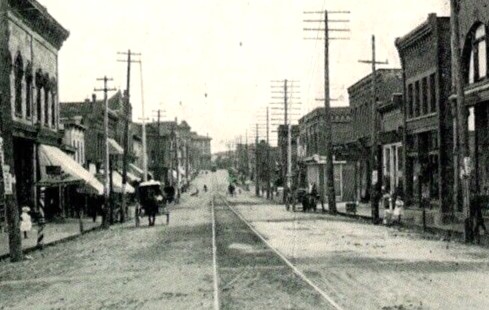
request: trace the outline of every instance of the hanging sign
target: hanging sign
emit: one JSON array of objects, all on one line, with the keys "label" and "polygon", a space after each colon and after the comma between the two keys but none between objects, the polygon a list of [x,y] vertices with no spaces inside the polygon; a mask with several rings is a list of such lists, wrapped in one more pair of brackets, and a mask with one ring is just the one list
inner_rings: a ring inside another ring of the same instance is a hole
[{"label": "hanging sign", "polygon": [[372,184],[374,184],[378,182],[378,172],[377,170],[373,170],[372,173]]},{"label": "hanging sign", "polygon": [[10,167],[7,165],[3,165],[3,169],[4,185],[4,191],[5,195],[12,195],[13,193],[13,183],[14,181],[10,172]]}]

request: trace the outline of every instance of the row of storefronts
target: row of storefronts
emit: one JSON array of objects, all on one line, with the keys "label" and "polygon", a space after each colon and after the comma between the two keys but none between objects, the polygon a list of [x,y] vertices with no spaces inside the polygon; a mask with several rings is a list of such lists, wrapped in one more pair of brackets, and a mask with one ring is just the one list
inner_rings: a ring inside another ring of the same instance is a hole
[{"label": "row of storefronts", "polygon": [[[373,185],[380,181],[383,193],[401,196],[408,209],[417,210],[424,208],[429,210],[428,221],[444,222],[462,216],[461,197],[455,190],[455,183],[460,181],[457,166],[458,145],[454,130],[456,112],[454,104],[455,97],[452,85],[451,29],[450,18],[429,14],[426,20],[411,31],[394,42],[399,54],[401,65],[400,69],[377,69],[376,74],[376,103],[375,110],[378,116],[378,145],[372,145],[371,137],[372,97],[372,74],[366,76],[348,88],[350,106],[343,108],[332,108],[332,120],[335,188],[338,201],[369,201],[374,192]],[[462,52],[462,64],[472,166],[474,171],[470,187],[475,195],[486,195],[489,191],[489,158],[488,154],[489,120],[488,36],[489,16],[486,9],[489,1],[461,1],[457,17],[460,25],[460,38],[459,47]],[[324,127],[320,117],[322,108],[318,108],[304,116],[299,122],[299,133],[294,137],[298,142],[296,183],[300,188],[315,182],[319,187],[319,192],[325,197],[325,159],[322,147]],[[371,153],[371,147],[381,148],[373,164]],[[377,160],[382,169],[377,169]]]},{"label": "row of storefronts", "polygon": [[[36,0],[23,1],[0,1],[3,16],[0,20],[0,114],[1,118],[0,129],[1,138],[0,149],[1,168],[0,213],[0,229],[5,228],[7,211],[6,202],[10,196],[15,199],[19,208],[29,207],[33,215],[43,215],[47,220],[77,216],[97,212],[104,201],[104,187],[110,191],[111,203],[118,203],[123,190],[122,169],[126,118],[132,121],[132,108],[123,91],[116,92],[108,101],[108,141],[104,135],[104,101],[95,97],[79,102],[59,102],[58,93],[59,68],[58,53],[69,34]],[[160,166],[166,165],[170,179],[177,178],[188,181],[195,169],[210,168],[210,138],[198,135],[185,123],[176,124],[175,139],[170,139],[173,145],[159,144],[160,133],[155,135],[151,130],[156,124],[149,124],[151,164],[149,174],[150,178],[161,172]],[[143,161],[141,124],[129,122],[127,184],[124,192],[132,197],[138,183],[143,177]],[[109,148],[109,166],[104,165],[106,144]],[[166,156],[170,149],[174,150],[175,164],[169,165],[171,155]],[[165,182],[169,179],[161,174],[157,177]]]}]

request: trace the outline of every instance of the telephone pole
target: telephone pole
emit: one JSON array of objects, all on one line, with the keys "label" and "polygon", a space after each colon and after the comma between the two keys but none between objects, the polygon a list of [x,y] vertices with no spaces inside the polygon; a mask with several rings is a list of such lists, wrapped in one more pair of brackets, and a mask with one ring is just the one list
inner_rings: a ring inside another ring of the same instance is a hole
[{"label": "telephone pole", "polygon": [[320,40],[324,40],[324,122],[325,130],[323,130],[324,134],[324,138],[325,148],[324,152],[326,157],[326,172],[328,200],[328,209],[331,214],[336,214],[337,210],[336,205],[336,197],[334,185],[334,174],[333,153],[332,134],[331,111],[330,83],[329,62],[329,44],[331,40],[347,40],[350,38],[344,37],[330,37],[330,32],[349,32],[349,28],[330,28],[328,23],[347,23],[350,21],[346,19],[335,19],[329,20],[328,15],[331,14],[338,14],[342,15],[349,14],[349,11],[326,11],[310,12],[303,12],[306,14],[318,14],[323,15],[324,19],[322,20],[304,20],[304,22],[320,23],[324,22],[324,28],[304,28],[305,31],[324,31],[324,38],[307,38],[305,39]]},{"label": "telephone pole", "polygon": [[104,93],[104,137],[105,145],[104,168],[104,194],[105,202],[103,212],[102,228],[109,228],[109,221],[107,217],[109,212],[108,207],[110,205],[112,209],[112,204],[110,200],[109,179],[109,170],[110,166],[109,162],[110,160],[109,155],[108,132],[109,123],[108,118],[108,92],[117,90],[114,88],[108,88],[108,82],[114,80],[111,78],[107,78],[107,75],[102,78],[98,78],[97,81],[104,81],[104,87],[99,89],[95,88],[94,91]]},{"label": "telephone pole", "polygon": [[123,145],[124,151],[123,156],[122,179],[121,216],[120,220],[122,224],[125,221],[127,209],[126,197],[127,171],[128,162],[129,142],[129,123],[131,120],[129,119],[130,115],[130,89],[131,63],[136,61],[131,60],[131,55],[142,55],[138,53],[133,53],[130,49],[126,52],[118,52],[119,55],[127,55],[127,60],[118,60],[118,62],[127,62],[127,81],[125,97],[125,103],[123,107],[124,119],[124,130]]},{"label": "telephone pole", "polygon": [[155,170],[155,179],[159,180],[164,182],[165,181],[163,177],[162,176],[162,166],[161,166],[164,156],[162,156],[161,151],[161,119],[162,115],[160,114],[166,112],[165,110],[157,109],[158,110],[153,110],[153,113],[156,113],[157,119],[157,134],[156,138],[157,158]]},{"label": "telephone pole", "polygon": [[[15,167],[13,137],[13,125],[11,103],[11,93],[10,82],[8,77],[0,80],[0,102],[2,106],[0,110],[0,132],[1,136],[0,141],[0,169],[0,193],[4,199],[6,210],[6,219],[8,230],[9,253],[11,262],[18,262],[23,259],[21,234],[19,221],[20,217],[15,184],[12,184],[12,176],[15,172]],[[8,49],[7,34],[8,24],[8,18],[2,18],[0,21],[4,33],[0,36],[0,55],[5,59],[11,55]],[[0,66],[0,72],[3,77],[7,77],[11,74],[9,66]],[[7,1],[0,1],[0,10],[5,13],[9,10]]]},{"label": "telephone pole", "polygon": [[382,150],[378,139],[379,127],[379,117],[377,109],[377,99],[376,66],[377,64],[382,65],[388,64],[388,61],[381,62],[376,60],[376,55],[375,36],[372,34],[372,60],[361,60],[358,62],[371,64],[372,68],[371,89],[372,94],[371,113],[371,126],[370,141],[371,139],[370,160],[372,169],[371,188],[370,195],[372,218],[374,223],[379,223],[379,201],[381,189],[382,163]]},{"label": "telephone pole", "polygon": [[256,125],[255,145],[255,195],[258,197],[260,193],[259,192],[259,178],[258,173],[259,175],[258,166],[258,142],[259,138],[258,127],[258,122]]},{"label": "telephone pole", "polygon": [[143,181],[147,181],[148,179],[148,167],[147,158],[148,160],[147,151],[146,126],[146,122],[144,104],[144,88],[143,77],[142,60],[138,60],[140,61],[134,61],[134,62],[139,64],[140,68],[141,97],[142,115],[141,119],[142,121],[142,134],[143,162]]},{"label": "telephone pole", "polygon": [[456,95],[455,101],[456,112],[455,114],[457,119],[456,126],[456,130],[458,138],[458,150],[457,161],[459,162],[454,165],[458,168],[455,174],[455,202],[454,207],[459,204],[460,186],[461,186],[464,220],[464,238],[465,242],[469,242],[473,240],[473,223],[471,220],[470,211],[471,207],[470,202],[471,198],[470,185],[472,165],[470,159],[468,123],[468,111],[465,105],[462,65],[461,60],[459,19],[460,0],[450,0],[451,14],[450,18],[451,34],[452,76],[452,90]]},{"label": "telephone pole", "polygon": [[[284,188],[283,202],[286,206],[286,209],[289,210],[289,199],[287,199],[292,186],[292,158],[291,135],[291,120],[292,116],[296,116],[298,115],[291,112],[293,110],[292,103],[292,99],[298,99],[297,97],[293,97],[293,95],[298,93],[293,90],[293,86],[291,85],[291,89],[289,92],[289,81],[291,84],[297,81],[292,81],[285,79],[286,80],[273,81],[271,82],[276,82],[283,83],[283,86],[272,85],[272,88],[278,88],[283,87],[283,91],[272,91],[272,94],[282,94],[283,97],[272,97],[272,99],[282,99],[284,102],[273,102],[270,104],[279,104],[284,106],[282,107],[272,107],[272,109],[283,110],[283,125],[286,132],[286,166],[283,170]],[[277,121],[281,119],[271,119],[274,121]]]},{"label": "telephone pole", "polygon": [[270,120],[269,115],[269,107],[267,107],[266,112],[266,129],[267,155],[267,169],[266,173],[267,179],[267,199],[269,199],[273,198],[273,195],[271,189],[271,175],[270,171],[271,169],[270,150],[269,129],[269,124]]}]

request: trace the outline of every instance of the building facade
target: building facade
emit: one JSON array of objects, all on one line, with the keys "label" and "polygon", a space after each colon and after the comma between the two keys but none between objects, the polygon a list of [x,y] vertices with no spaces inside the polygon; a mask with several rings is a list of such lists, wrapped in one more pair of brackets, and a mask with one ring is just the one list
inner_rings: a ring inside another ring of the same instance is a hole
[{"label": "building facade", "polygon": [[77,117],[72,119],[61,119],[62,130],[63,134],[63,146],[70,149],[69,151],[73,159],[82,166],[86,166],[85,157],[85,132],[86,128],[82,125],[82,121],[81,117]]},{"label": "building facade", "polygon": [[380,124],[380,128],[379,139],[382,146],[382,186],[384,191],[392,195],[395,193],[399,193],[403,186],[403,149],[403,131],[404,127],[403,106],[402,94],[394,94],[391,101],[383,103],[379,106]]},{"label": "building facade", "polygon": [[[372,74],[369,74],[348,88],[352,119],[352,142],[349,147],[356,149],[356,194],[357,200],[362,201],[368,201],[372,192],[373,163],[371,161],[371,155],[372,140],[371,142],[372,122]],[[384,103],[391,101],[393,94],[402,93],[402,73],[400,69],[378,69],[376,72],[376,110]],[[382,176],[377,176],[377,180],[382,180]]]},{"label": "building facade", "polygon": [[453,121],[449,99],[451,91],[450,21],[448,17],[438,17],[434,14],[430,14],[425,22],[403,37],[396,40],[396,44],[400,57],[403,69],[404,95],[404,161],[405,173],[403,178],[405,199],[408,206],[425,206],[441,211],[436,218],[450,213],[453,194]]},{"label": "building facade", "polygon": [[[326,200],[327,191],[325,146],[324,135],[325,126],[324,119],[324,108],[317,108],[299,119],[298,158],[300,187],[306,187],[310,184],[315,183],[318,187],[319,194]],[[341,201],[349,201],[354,199],[354,165],[347,150],[344,146],[351,138],[351,112],[349,107],[332,107],[331,109],[333,158],[333,170],[336,200]]]},{"label": "building facade", "polygon": [[[48,13],[46,9],[35,0],[23,1],[13,1],[1,0],[0,5],[2,16],[0,23],[0,83],[2,118],[1,133],[5,124],[12,124],[8,130],[12,130],[13,140],[14,171],[10,171],[17,181],[15,187],[17,202],[20,207],[26,206],[36,209],[38,195],[37,184],[40,178],[38,148],[42,145],[49,145],[60,147],[62,137],[59,131],[58,74],[58,53],[63,43],[69,37],[69,32],[64,28]],[[4,203],[0,200],[0,209]],[[0,214],[4,215],[4,210],[0,210]]]},{"label": "building facade", "polygon": [[[472,165],[474,169],[471,187],[475,193],[487,195],[487,191],[489,188],[489,87],[488,64],[488,39],[489,15],[486,10],[489,5],[489,0],[468,0],[461,1],[458,15],[460,38],[459,46],[462,52],[462,69],[465,99],[465,104],[467,107],[469,128]],[[455,211],[462,212],[462,204],[459,203]]]}]

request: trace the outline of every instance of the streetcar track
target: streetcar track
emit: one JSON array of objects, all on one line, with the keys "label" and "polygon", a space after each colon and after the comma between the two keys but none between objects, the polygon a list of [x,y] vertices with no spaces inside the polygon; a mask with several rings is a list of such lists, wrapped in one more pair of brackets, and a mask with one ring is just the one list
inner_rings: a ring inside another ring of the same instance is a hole
[{"label": "streetcar track", "polygon": [[[224,205],[248,227],[254,235],[255,235],[277,256],[292,270],[294,274],[316,291],[329,305],[338,310],[344,309],[339,305],[325,292],[319,287],[311,280],[301,271],[288,259],[280,252],[276,249],[267,241],[265,237],[260,234],[235,208],[231,206],[227,200],[222,195],[218,193],[219,198],[224,202]],[[215,217],[214,208],[214,198],[213,201],[212,210],[213,216],[213,222]]]}]

